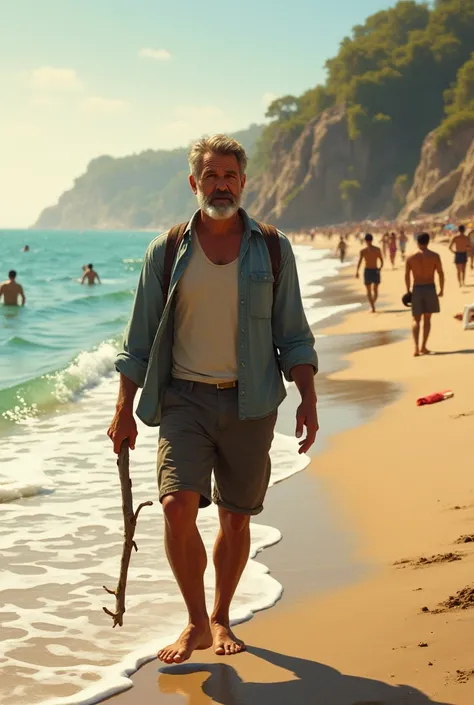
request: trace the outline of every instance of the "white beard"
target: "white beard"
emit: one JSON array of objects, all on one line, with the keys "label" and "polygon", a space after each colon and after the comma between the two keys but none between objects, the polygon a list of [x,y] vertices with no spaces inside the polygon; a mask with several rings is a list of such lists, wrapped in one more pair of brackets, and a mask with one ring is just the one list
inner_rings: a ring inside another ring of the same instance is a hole
[{"label": "white beard", "polygon": [[198,189],[197,194],[197,198],[199,206],[211,219],[218,220],[226,220],[231,218],[236,214],[240,207],[240,198],[237,198],[234,203],[223,203],[217,204],[209,202],[202,192]]}]

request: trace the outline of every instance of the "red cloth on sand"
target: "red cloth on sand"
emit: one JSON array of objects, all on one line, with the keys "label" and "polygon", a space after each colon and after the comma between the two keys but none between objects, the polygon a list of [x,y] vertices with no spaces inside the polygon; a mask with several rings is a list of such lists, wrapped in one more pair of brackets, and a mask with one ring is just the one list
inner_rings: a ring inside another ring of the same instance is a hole
[{"label": "red cloth on sand", "polygon": [[417,406],[421,406],[438,403],[452,397],[453,393],[450,389],[445,391],[436,393],[419,398],[416,402]]}]

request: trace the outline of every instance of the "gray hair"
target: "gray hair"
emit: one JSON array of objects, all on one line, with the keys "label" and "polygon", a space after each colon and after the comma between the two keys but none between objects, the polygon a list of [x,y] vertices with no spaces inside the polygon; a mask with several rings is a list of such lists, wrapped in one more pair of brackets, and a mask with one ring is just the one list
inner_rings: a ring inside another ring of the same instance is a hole
[{"label": "gray hair", "polygon": [[244,147],[238,141],[231,137],[221,134],[217,134],[210,137],[202,138],[193,144],[189,151],[188,159],[191,172],[195,178],[199,177],[202,171],[202,164],[204,155],[210,153],[214,153],[222,155],[234,155],[237,160],[241,174],[245,174],[247,166],[248,160]]}]

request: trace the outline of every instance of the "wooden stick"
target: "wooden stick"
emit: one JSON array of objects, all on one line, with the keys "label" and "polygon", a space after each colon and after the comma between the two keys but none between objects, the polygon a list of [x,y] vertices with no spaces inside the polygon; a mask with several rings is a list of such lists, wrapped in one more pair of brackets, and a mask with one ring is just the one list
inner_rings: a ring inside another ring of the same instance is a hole
[{"label": "wooden stick", "polygon": [[125,612],[125,597],[128,571],[133,547],[138,552],[138,548],[134,538],[135,530],[139,514],[143,507],[152,506],[154,502],[148,501],[140,504],[135,513],[133,509],[132,484],[129,469],[129,448],[128,439],[122,443],[117,462],[121,487],[123,516],[124,520],[124,536],[119,579],[115,592],[104,586],[104,590],[109,594],[115,596],[116,600],[115,614],[103,606],[103,611],[113,618],[113,628],[118,625],[123,627],[123,616]]}]

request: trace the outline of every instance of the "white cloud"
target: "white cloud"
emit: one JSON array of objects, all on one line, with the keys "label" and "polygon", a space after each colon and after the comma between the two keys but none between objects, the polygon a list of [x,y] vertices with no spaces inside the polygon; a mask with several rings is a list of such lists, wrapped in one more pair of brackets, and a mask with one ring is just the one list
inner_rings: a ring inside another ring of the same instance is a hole
[{"label": "white cloud", "polygon": [[267,109],[272,102],[278,98],[279,97],[275,94],[271,92],[268,92],[264,93],[261,99],[263,106]]},{"label": "white cloud", "polygon": [[108,114],[120,112],[126,108],[127,104],[123,101],[119,99],[108,99],[96,96],[95,96],[84,99],[81,104],[81,107],[83,111],[89,114],[102,114],[106,113]]},{"label": "white cloud", "polygon": [[33,84],[36,88],[47,89],[72,90],[76,90],[81,89],[82,85],[75,70],[71,69],[59,68],[48,66],[44,66],[33,70],[32,75]]},{"label": "white cloud", "polygon": [[171,59],[171,53],[165,49],[142,48],[139,52],[139,56],[143,58],[149,58],[158,61],[167,61]]}]

